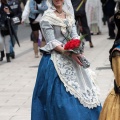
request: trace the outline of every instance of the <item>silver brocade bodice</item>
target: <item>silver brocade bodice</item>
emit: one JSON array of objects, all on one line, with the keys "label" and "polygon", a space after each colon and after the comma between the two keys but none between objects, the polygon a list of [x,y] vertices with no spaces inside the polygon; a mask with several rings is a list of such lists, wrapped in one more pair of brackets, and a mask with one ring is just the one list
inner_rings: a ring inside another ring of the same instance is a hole
[{"label": "silver brocade bodice", "polygon": [[[67,38],[69,37],[73,38],[78,37],[78,35],[76,31],[76,27],[74,23],[72,26],[72,27],[68,26],[65,28],[63,28],[63,30],[61,30],[61,26],[52,25],[48,22],[47,21],[43,21],[42,23],[41,21],[41,26],[44,38],[45,38],[47,45],[52,44],[49,46],[53,46],[52,45],[54,42],[55,41],[59,43],[64,44],[67,42]],[[40,48],[43,49],[48,52],[50,52],[50,48],[49,51],[45,50],[45,47],[47,47],[46,45],[44,48]],[[55,48],[58,44],[55,45],[54,43],[54,46]],[[52,51],[53,47],[51,47],[51,49]],[[65,18],[65,21],[67,24],[66,20]]]}]

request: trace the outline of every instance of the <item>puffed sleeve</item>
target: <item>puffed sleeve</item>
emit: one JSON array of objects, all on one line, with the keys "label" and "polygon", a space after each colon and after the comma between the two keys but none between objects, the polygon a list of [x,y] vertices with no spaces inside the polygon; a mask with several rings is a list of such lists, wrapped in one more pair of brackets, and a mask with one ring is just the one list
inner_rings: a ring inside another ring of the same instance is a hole
[{"label": "puffed sleeve", "polygon": [[54,29],[50,23],[46,21],[42,21],[40,25],[41,25],[42,32],[44,37],[47,44],[43,47],[40,49],[40,50],[48,52],[50,52],[56,47],[60,45],[62,45],[62,43],[56,39],[54,33]]}]

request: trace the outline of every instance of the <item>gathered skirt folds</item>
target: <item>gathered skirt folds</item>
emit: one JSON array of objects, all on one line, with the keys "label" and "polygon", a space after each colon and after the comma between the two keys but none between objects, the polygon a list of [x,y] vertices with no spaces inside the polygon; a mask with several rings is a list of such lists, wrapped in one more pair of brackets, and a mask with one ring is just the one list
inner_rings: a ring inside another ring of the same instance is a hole
[{"label": "gathered skirt folds", "polygon": [[31,120],[97,120],[99,119],[99,115],[101,110],[101,106],[96,107],[92,109],[85,107],[80,103],[80,101],[68,92],[66,90],[57,73],[53,63],[51,59],[50,60],[50,55],[46,54],[42,57],[38,70],[38,73],[34,90],[33,94],[32,103],[31,116]]},{"label": "gathered skirt folds", "polygon": [[114,88],[109,94],[106,99],[103,106],[102,110],[100,114],[99,120],[120,120],[120,95],[116,94],[114,90]]}]

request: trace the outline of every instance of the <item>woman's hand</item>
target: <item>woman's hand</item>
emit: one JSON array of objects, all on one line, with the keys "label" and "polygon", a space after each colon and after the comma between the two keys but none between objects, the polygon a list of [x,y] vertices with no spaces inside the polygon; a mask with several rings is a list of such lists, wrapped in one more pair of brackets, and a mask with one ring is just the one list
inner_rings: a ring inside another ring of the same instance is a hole
[{"label": "woman's hand", "polygon": [[9,8],[7,7],[5,7],[4,10],[8,15],[10,12]]},{"label": "woman's hand", "polygon": [[82,66],[82,62],[81,64],[79,57],[82,55],[80,54],[71,53],[73,54],[71,55],[72,59],[74,59],[78,64]]},{"label": "woman's hand", "polygon": [[82,66],[82,64],[79,59],[80,56],[83,56],[81,54],[77,54],[69,52],[70,51],[65,51],[63,45],[60,45],[55,48],[53,49],[61,53],[62,54],[63,54],[70,57],[74,60],[80,65]]}]

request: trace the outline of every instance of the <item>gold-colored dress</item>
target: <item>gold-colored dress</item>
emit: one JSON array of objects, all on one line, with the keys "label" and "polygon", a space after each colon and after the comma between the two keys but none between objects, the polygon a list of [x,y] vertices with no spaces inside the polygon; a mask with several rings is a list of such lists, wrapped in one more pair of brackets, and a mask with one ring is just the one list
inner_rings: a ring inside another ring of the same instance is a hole
[{"label": "gold-colored dress", "polygon": [[115,79],[114,83],[114,87],[112,91],[109,94],[106,99],[104,104],[100,115],[99,120],[120,120],[120,7],[119,9],[114,15],[114,19],[116,26],[118,29],[117,35],[115,40],[113,46],[110,51],[110,60],[111,64]]},{"label": "gold-colored dress", "polygon": [[[109,94],[107,98],[106,99],[101,112],[99,120],[120,120],[120,94],[116,94],[114,88]],[[112,68],[114,73],[115,79],[115,80],[117,87],[120,87],[120,53],[118,50],[117,52],[116,50],[115,55],[116,56],[112,57]]]}]

